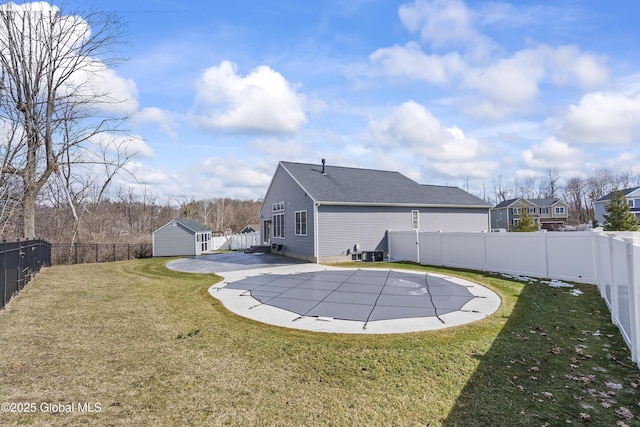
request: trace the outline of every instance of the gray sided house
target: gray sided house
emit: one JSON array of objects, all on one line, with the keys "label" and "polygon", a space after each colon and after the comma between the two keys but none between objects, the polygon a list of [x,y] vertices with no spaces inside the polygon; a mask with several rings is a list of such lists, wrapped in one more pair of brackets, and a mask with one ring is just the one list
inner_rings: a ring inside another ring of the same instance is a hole
[{"label": "gray sided house", "polygon": [[558,198],[534,199],[527,199],[519,197],[503,201],[495,206],[491,211],[491,228],[511,230],[517,224],[525,209],[528,215],[532,217],[535,223],[539,228],[552,231],[561,229],[565,225],[568,218],[568,213],[569,207],[567,203]]},{"label": "gray sided house", "polygon": [[[636,187],[620,190],[626,199],[631,211],[640,223],[640,187]],[[615,192],[611,192],[595,201],[594,203],[596,219],[601,226],[605,224],[604,215],[606,212],[606,206]]]},{"label": "gray sided house", "polygon": [[315,262],[343,261],[352,259],[353,254],[365,251],[387,251],[386,230],[393,230],[482,232],[488,230],[490,204],[456,187],[421,185],[397,172],[313,164],[307,164],[281,161],[278,165],[264,199],[260,212],[261,237],[264,244],[275,245],[287,256]]},{"label": "gray sided house", "polygon": [[211,249],[211,230],[195,221],[179,219],[176,219],[169,222],[152,233],[153,257],[170,256],[190,256],[199,255],[203,252]]}]

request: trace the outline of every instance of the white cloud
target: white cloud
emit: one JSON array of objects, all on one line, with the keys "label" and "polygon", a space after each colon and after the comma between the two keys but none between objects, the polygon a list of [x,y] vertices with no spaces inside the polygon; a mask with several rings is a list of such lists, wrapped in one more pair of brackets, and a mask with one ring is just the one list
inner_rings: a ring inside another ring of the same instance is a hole
[{"label": "white cloud", "polygon": [[569,106],[568,112],[561,118],[556,130],[558,135],[563,139],[575,142],[589,144],[616,145],[624,145],[637,141],[640,136],[640,96],[630,97],[618,92],[595,92],[584,95],[577,105],[573,104]]},{"label": "white cloud", "polygon": [[381,63],[384,71],[388,75],[398,77],[403,77],[407,76],[416,79],[438,84],[448,82],[458,74],[464,65],[458,53],[454,52],[442,56],[436,55],[426,55],[416,42],[409,42],[403,47],[397,45],[389,48],[381,48],[372,53],[369,58],[372,63]]},{"label": "white cloud", "polygon": [[149,107],[143,109],[136,113],[135,120],[141,123],[156,123],[162,131],[172,139],[177,139],[177,134],[175,130],[177,126],[174,114],[156,107]]},{"label": "white cloud", "polygon": [[510,57],[501,59],[482,69],[470,67],[460,87],[476,90],[481,96],[477,102],[468,102],[463,107],[464,111],[472,116],[496,119],[501,119],[515,113],[528,113],[535,110],[535,103],[541,92],[541,84],[549,82],[556,86],[575,86],[582,88],[602,87],[608,83],[609,74],[603,58],[588,53],[584,53],[574,46],[562,46],[555,48],[545,45],[521,50]]},{"label": "white cloud", "polygon": [[272,178],[271,173],[267,173],[254,168],[244,161],[231,158],[212,157],[202,161],[198,168],[199,173],[203,178],[209,188],[223,189],[250,190],[254,191],[268,186]]},{"label": "white cloud", "polygon": [[463,46],[476,57],[486,57],[493,48],[494,43],[487,37],[479,33],[474,27],[473,14],[462,1],[456,0],[416,0],[415,3],[400,6],[398,13],[401,21],[409,31],[419,32],[422,41],[428,42],[432,47],[438,49],[453,46]]},{"label": "white cloud", "polygon": [[542,46],[537,49],[548,69],[553,83],[559,86],[567,86],[571,85],[579,87],[583,89],[590,89],[605,86],[609,81],[609,71],[605,63],[606,59],[604,56],[596,55],[589,53],[581,52],[578,47],[571,45],[564,45],[554,49],[547,46]]},{"label": "white cloud", "polygon": [[144,157],[154,157],[154,150],[144,141],[142,137],[135,135],[112,134],[108,133],[100,133],[90,138],[90,142],[106,153],[121,159],[132,155]]},{"label": "white cloud", "polygon": [[526,166],[538,170],[557,169],[560,171],[578,170],[583,163],[583,153],[578,149],[569,146],[566,142],[558,140],[553,136],[540,143],[535,144],[529,149],[523,151],[522,155]]},{"label": "white cloud", "polygon": [[412,151],[417,155],[424,156],[434,160],[473,160],[480,152],[480,142],[472,138],[467,138],[459,128],[455,127],[445,128],[433,114],[425,107],[413,101],[409,101],[396,108],[386,117],[370,121],[370,130],[375,141],[387,146],[394,146],[399,145]]},{"label": "white cloud", "polygon": [[306,97],[298,92],[298,88],[289,82],[279,73],[266,66],[260,66],[244,77],[238,74],[236,64],[224,60],[220,65],[209,68],[204,73],[198,83],[195,119],[198,124],[209,128],[292,133],[297,131],[308,121],[304,110]]},{"label": "white cloud", "polygon": [[458,178],[462,178],[469,177],[485,179],[490,178],[500,166],[496,161],[488,160],[479,160],[477,161],[435,161],[432,165],[435,170],[447,176]]}]

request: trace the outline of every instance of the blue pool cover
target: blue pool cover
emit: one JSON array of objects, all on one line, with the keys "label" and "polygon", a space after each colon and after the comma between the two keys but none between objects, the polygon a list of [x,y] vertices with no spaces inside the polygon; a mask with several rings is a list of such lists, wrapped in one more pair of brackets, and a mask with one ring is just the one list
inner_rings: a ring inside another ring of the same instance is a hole
[{"label": "blue pool cover", "polygon": [[325,271],[293,274],[265,274],[251,277],[230,283],[224,288],[247,291],[261,304],[266,304],[296,313],[301,316],[329,318],[367,322],[371,321],[423,317],[437,317],[452,312],[461,310],[463,306],[476,297],[465,286],[457,284],[445,277],[388,270],[356,270]]}]

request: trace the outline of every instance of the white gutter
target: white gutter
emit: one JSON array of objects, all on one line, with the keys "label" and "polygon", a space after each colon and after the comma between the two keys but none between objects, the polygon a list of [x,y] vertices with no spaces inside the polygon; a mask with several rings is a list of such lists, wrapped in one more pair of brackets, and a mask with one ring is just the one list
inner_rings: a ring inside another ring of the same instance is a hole
[{"label": "white gutter", "polygon": [[345,206],[381,207],[424,207],[422,208],[433,207],[466,208],[478,208],[490,210],[493,207],[485,205],[464,205],[442,204],[426,204],[404,203],[383,203],[361,202],[346,202],[324,201],[319,201],[315,203],[318,206],[322,205]]}]

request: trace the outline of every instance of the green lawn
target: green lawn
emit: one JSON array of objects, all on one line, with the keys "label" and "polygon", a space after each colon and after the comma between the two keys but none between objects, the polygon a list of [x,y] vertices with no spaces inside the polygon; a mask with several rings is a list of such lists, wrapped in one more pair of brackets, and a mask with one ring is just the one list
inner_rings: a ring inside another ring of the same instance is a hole
[{"label": "green lawn", "polygon": [[164,267],[166,260],[154,259],[45,268],[0,314],[0,396],[15,409],[36,407],[36,413],[0,413],[0,425],[150,425],[200,426],[209,425],[303,425],[333,426],[352,425],[549,426],[587,423],[600,426],[640,425],[640,369],[630,361],[629,353],[595,286],[575,285],[585,293],[579,296],[538,283],[526,284],[480,273],[421,267],[409,264],[374,264],[381,267],[406,268],[443,272],[476,281],[496,291],[503,300],[500,309],[487,319],[461,327],[409,334],[368,336],[313,333],[261,324],[230,313],[206,290],[221,277],[173,272]]}]

